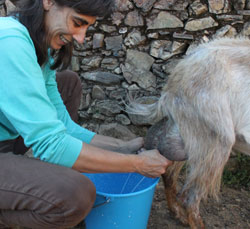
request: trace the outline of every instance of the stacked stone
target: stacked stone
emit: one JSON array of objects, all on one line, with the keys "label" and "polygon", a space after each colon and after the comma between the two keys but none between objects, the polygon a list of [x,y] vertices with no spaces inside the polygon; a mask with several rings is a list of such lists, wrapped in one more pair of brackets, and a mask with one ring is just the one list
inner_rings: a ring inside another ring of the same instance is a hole
[{"label": "stacked stone", "polygon": [[6,11],[5,4],[4,5],[5,0],[0,0],[0,16],[5,16],[6,15]]},{"label": "stacked stone", "polygon": [[[78,72],[81,78],[84,91],[80,112],[81,120],[86,127],[103,134],[112,135],[117,137],[130,138],[134,136],[132,132],[139,134],[134,125],[149,125],[152,121],[134,116],[128,116],[124,110],[124,101],[126,102],[129,96],[148,96],[143,102],[148,103],[159,97],[162,86],[167,82],[167,77],[173,67],[181,56],[190,51],[197,43],[214,38],[226,36],[233,37],[239,35],[250,36],[250,0],[132,0],[116,0],[116,9],[111,18],[105,19],[99,18],[95,24],[89,29],[84,45],[75,44],[75,48],[71,66],[72,70]],[[0,0],[0,15],[6,16],[6,7],[4,0]]]}]

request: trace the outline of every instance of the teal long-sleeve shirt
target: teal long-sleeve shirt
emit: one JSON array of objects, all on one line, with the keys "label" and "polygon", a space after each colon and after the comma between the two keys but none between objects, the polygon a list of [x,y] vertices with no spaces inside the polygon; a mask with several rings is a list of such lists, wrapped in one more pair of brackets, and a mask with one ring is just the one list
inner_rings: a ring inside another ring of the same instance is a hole
[{"label": "teal long-sleeve shirt", "polygon": [[90,143],[95,133],[83,128],[72,121],[65,107],[58,91],[55,76],[55,71],[51,70],[48,62],[41,68],[38,63],[34,45],[26,28],[19,22],[11,17],[2,17],[0,20],[0,141],[17,138],[20,134],[24,138],[25,146],[32,147],[34,157],[38,158],[44,161],[69,167],[71,167],[79,156],[82,146],[82,142]]}]

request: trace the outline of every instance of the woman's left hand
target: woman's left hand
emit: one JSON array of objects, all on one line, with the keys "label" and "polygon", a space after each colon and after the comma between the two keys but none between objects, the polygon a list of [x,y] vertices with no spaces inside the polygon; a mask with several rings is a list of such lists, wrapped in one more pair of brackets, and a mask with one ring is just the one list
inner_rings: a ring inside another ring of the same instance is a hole
[{"label": "woman's left hand", "polygon": [[140,137],[127,141],[122,140],[111,137],[96,134],[90,143],[92,145],[103,149],[112,151],[117,152],[128,154],[136,153],[143,147],[144,143],[144,141],[142,137]]}]

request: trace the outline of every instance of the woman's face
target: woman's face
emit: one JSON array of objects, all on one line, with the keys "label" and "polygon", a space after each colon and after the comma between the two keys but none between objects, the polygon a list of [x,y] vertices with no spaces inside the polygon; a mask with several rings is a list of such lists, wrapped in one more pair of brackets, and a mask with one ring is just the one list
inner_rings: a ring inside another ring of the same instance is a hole
[{"label": "woman's face", "polygon": [[79,43],[83,43],[85,38],[86,32],[89,26],[95,23],[96,17],[76,13],[73,9],[66,7],[61,7],[51,0],[43,0],[43,4],[45,11],[45,23],[46,31],[50,39],[50,48],[58,50],[63,46],[75,40]]}]

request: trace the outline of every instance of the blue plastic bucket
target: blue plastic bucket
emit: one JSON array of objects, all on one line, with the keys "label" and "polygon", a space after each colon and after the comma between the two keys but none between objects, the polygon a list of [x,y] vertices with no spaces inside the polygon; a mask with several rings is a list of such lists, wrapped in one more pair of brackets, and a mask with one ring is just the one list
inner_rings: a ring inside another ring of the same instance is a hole
[{"label": "blue plastic bucket", "polygon": [[97,193],[95,203],[93,208],[86,218],[85,221],[87,229],[112,229],[116,228],[123,229],[146,229],[153,199],[155,188],[160,178],[148,178],[136,173],[105,173],[103,174],[84,174],[95,184]]}]

